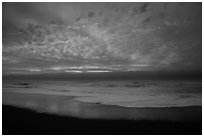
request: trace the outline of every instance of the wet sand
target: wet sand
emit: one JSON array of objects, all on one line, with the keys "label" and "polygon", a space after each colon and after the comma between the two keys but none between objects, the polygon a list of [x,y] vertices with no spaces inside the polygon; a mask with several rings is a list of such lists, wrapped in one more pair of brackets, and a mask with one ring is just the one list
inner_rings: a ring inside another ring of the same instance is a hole
[{"label": "wet sand", "polygon": [[98,103],[87,103],[74,100],[75,97],[71,96],[55,95],[31,94],[15,93],[9,92],[5,92],[1,95],[3,95],[2,101],[4,105],[10,105],[22,108],[25,108],[33,110],[39,113],[45,113],[58,115],[63,116],[68,116],[87,119],[110,119],[141,120],[163,120],[167,121],[186,122],[198,122],[202,121],[202,106],[195,106],[173,107],[123,107],[115,105],[106,105]]},{"label": "wet sand", "polygon": [[202,128],[202,106],[170,107],[131,107],[131,108],[112,105],[105,105],[98,103],[86,103],[77,101],[71,96],[54,95],[32,94],[15,93],[7,92],[3,92],[2,97],[3,95],[3,134],[100,134],[164,134],[201,134]]},{"label": "wet sand", "polygon": [[45,135],[43,134],[50,135],[66,135],[64,134],[71,135],[195,135],[202,134],[202,121],[198,122],[172,121],[160,120],[140,120],[108,119],[83,119],[74,117],[66,116],[62,116],[44,113],[38,113],[34,111],[27,109],[20,108],[6,105],[3,105],[2,123],[3,135]]}]

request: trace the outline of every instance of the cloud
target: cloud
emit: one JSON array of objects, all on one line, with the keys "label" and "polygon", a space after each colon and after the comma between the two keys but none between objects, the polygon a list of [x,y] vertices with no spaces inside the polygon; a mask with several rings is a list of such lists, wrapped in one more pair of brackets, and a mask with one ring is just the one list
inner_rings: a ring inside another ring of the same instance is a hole
[{"label": "cloud", "polygon": [[[194,69],[199,69],[201,61],[201,31],[202,23],[201,25],[200,4],[184,5],[178,9],[178,14],[171,11],[176,8],[176,3],[167,4],[163,3],[158,4],[152,3],[142,3],[126,4],[122,5],[118,4],[110,4],[110,7],[105,3],[97,3],[86,4],[68,3],[64,4],[58,3],[35,3],[32,5],[27,3],[19,4],[14,3],[10,4],[3,4],[3,26],[14,26],[19,29],[13,29],[7,33],[3,32],[3,66],[4,70],[13,68],[28,67],[31,71],[30,67],[37,67],[36,70],[40,68],[49,68],[55,66],[64,66],[65,64],[71,67],[90,65],[91,66],[107,66],[122,65],[121,70],[134,70],[132,64],[136,64],[135,69],[136,70],[143,65],[149,68],[167,68],[169,69],[176,68],[180,69],[190,65]],[[30,21],[30,25],[26,24]],[[189,13],[187,16],[185,13]]]},{"label": "cloud", "polygon": [[141,13],[146,12],[148,7],[149,3],[147,3],[143,4],[140,8],[140,11]]},{"label": "cloud", "polygon": [[89,12],[88,15],[88,17],[94,17],[95,15],[95,13],[93,12]]}]

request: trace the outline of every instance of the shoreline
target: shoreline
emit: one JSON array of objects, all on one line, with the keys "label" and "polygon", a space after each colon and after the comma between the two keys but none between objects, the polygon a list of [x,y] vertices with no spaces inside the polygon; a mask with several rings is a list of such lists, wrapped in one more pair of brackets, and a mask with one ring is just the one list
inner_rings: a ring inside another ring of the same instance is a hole
[{"label": "shoreline", "polygon": [[139,120],[156,120],[175,121],[198,122],[202,121],[202,106],[197,106],[175,107],[124,107],[116,105],[108,105],[97,103],[90,103],[82,102],[75,100],[73,96],[64,96],[50,95],[34,94],[6,93],[2,93],[2,99],[3,105],[10,105],[18,107],[30,109],[35,111],[39,113],[45,113],[58,115],[63,116],[68,116],[87,119],[116,119]]}]

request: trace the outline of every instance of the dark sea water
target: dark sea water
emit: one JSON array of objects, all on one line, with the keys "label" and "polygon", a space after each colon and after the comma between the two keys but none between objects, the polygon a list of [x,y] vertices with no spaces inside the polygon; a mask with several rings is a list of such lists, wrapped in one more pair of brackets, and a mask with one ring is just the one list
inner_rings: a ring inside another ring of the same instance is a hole
[{"label": "dark sea water", "polygon": [[145,108],[147,107],[154,108],[177,107],[202,106],[202,82],[200,79],[200,75],[187,74],[183,73],[180,74],[176,73],[156,73],[142,72],[140,73],[113,73],[91,74],[56,74],[28,75],[8,76],[3,78],[3,99],[2,97],[3,104],[33,109],[39,111],[49,112],[54,113],[65,110],[71,110],[71,112],[78,114],[79,103],[84,104],[88,103],[123,107],[128,108]]},{"label": "dark sea water", "polygon": [[[74,100],[82,102],[94,103],[98,103],[112,105],[117,105],[127,107],[165,107],[188,106],[200,106],[202,101],[202,87],[201,82],[197,81],[192,81],[178,80],[180,81],[172,80],[145,80],[135,81],[131,80],[127,81],[69,81],[33,81],[14,80],[12,81],[4,81],[3,86],[3,93],[15,93],[32,94],[53,95],[57,95],[69,97],[74,97]],[[3,104],[9,101],[3,99]]]}]

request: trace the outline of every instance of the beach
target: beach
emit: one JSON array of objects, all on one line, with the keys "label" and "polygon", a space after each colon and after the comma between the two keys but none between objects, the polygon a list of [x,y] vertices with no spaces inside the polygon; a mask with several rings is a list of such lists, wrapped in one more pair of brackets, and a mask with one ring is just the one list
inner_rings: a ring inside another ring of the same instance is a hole
[{"label": "beach", "polygon": [[[6,105],[3,105],[3,110],[2,108],[3,113],[2,117],[3,119],[2,124],[3,128],[2,133],[4,135],[202,135],[202,121],[196,122],[177,121],[159,120],[136,120],[114,119],[83,119],[74,117],[66,116],[62,116],[44,113],[38,113],[29,109],[20,108]],[[192,112],[196,109],[201,111],[201,107],[196,108],[188,108]]]},{"label": "beach", "polygon": [[122,2],[52,2],[18,3],[2,2],[2,108],[2,134],[8,135],[109,135],[202,135],[202,129],[202,15],[202,3],[184,2],[127,2]]},{"label": "beach", "polygon": [[66,116],[71,116],[80,118],[99,119],[117,119],[140,120],[154,120],[177,121],[185,121],[189,122],[200,121],[202,120],[201,110],[200,106],[173,107],[131,107],[131,108],[114,105],[106,105],[95,103],[89,103],[81,102],[73,100],[74,97],[69,97],[57,95],[48,95],[34,94],[12,93],[3,93],[3,104],[10,105],[14,105],[23,108],[31,109],[36,111],[40,113],[47,113]]},{"label": "beach", "polygon": [[[9,81],[8,83],[4,83],[2,95],[3,111],[3,134],[201,134],[202,128],[202,110],[201,101],[200,82],[191,81],[177,82],[163,82],[159,81],[143,82],[82,82],[42,81],[38,82],[34,81],[25,83],[21,81]],[[178,88],[180,92],[178,94]]]},{"label": "beach", "polygon": [[[4,99],[8,100],[8,98],[13,99],[15,98],[15,106],[19,107],[13,107],[13,101],[7,103],[3,100],[4,104],[8,104],[3,106],[3,134],[201,134],[202,128],[202,110],[201,106],[177,107],[170,107],[166,108],[162,107],[151,108],[146,107],[140,108],[130,108],[112,105],[106,105],[91,103],[77,102],[72,100],[72,97],[68,97],[52,95],[34,95],[30,94],[26,95],[18,93],[7,93],[3,95]],[[24,102],[24,104],[17,104],[18,100],[19,97],[20,102]],[[25,103],[25,99],[29,100],[29,102]]]}]

